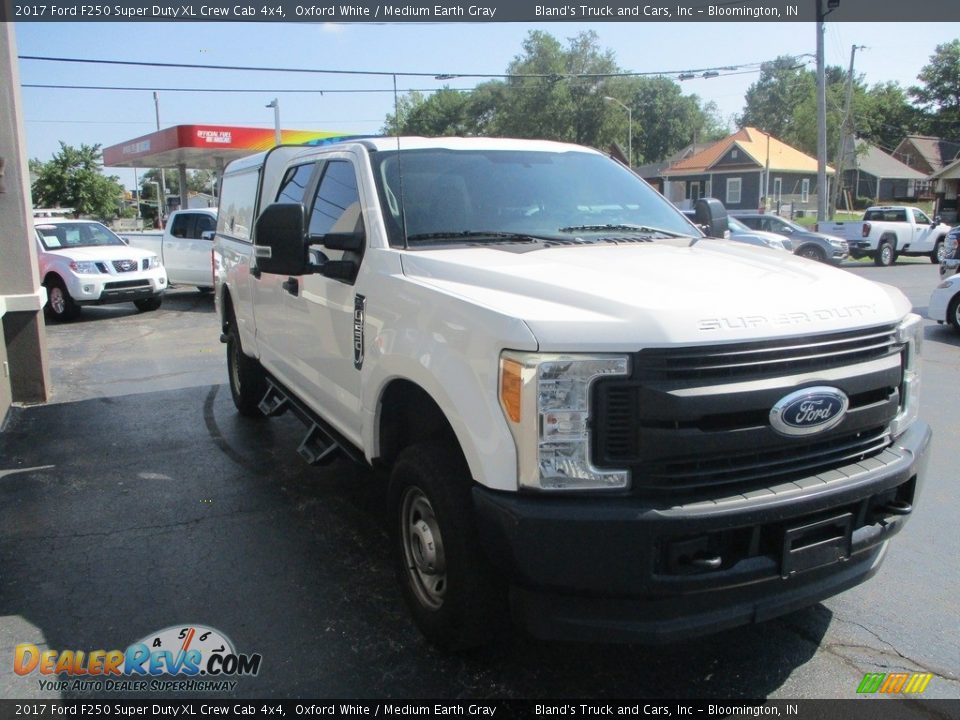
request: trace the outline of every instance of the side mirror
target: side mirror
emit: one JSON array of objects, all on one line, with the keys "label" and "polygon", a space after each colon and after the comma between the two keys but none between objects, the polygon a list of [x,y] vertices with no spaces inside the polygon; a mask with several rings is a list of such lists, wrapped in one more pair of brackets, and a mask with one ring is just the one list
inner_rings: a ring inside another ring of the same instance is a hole
[{"label": "side mirror", "polygon": [[308,273],[308,246],[306,240],[306,212],[302,203],[275,203],[268,206],[259,216],[255,225],[255,241],[254,250],[257,268],[262,272],[281,275],[300,276]]},{"label": "side mirror", "polygon": [[716,238],[723,238],[728,230],[727,212],[722,203],[715,198],[700,198],[695,205],[695,223],[708,229],[708,236]]},{"label": "side mirror", "polygon": [[933,219],[931,225],[931,227],[935,227],[942,223],[942,219],[940,215],[936,215]]}]

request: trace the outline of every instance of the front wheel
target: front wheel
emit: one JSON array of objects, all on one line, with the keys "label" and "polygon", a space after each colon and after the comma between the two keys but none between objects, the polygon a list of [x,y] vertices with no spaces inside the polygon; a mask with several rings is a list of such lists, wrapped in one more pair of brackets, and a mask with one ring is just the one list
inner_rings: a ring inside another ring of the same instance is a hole
[{"label": "front wheel", "polygon": [[933,251],[931,252],[930,257],[932,263],[938,264],[942,262],[946,259],[946,251],[942,240],[938,240]]},{"label": "front wheel", "polygon": [[957,294],[952,300],[948,308],[947,315],[947,320],[957,332],[960,332],[960,294]]},{"label": "front wheel", "polygon": [[149,312],[154,311],[160,308],[162,304],[162,298],[158,297],[151,297],[149,298],[139,299],[134,301],[135,305],[140,312]]},{"label": "front wheel", "polygon": [[53,276],[45,282],[47,293],[47,303],[44,308],[47,317],[62,322],[70,322],[79,316],[81,308],[72,298],[63,281],[59,277]]},{"label": "front wheel", "polygon": [[393,517],[397,575],[403,596],[419,629],[433,643],[446,649],[460,649],[482,645],[503,630],[506,614],[506,591],[481,549],[475,525],[469,471],[459,451],[440,444],[422,444],[409,447],[401,453],[391,474],[390,501]]},{"label": "front wheel", "polygon": [[874,260],[876,265],[886,267],[892,266],[895,262],[896,257],[893,245],[889,241],[883,240],[878,247]]},{"label": "front wheel", "polygon": [[822,249],[814,245],[808,245],[801,248],[796,254],[802,257],[820,262],[826,262],[826,255]]},{"label": "front wheel", "polygon": [[243,352],[235,321],[232,321],[227,336],[227,356],[228,374],[231,393],[235,406],[240,414],[247,417],[258,418],[264,417],[258,405],[266,393],[267,385],[266,378],[263,368],[257,360],[248,356]]}]

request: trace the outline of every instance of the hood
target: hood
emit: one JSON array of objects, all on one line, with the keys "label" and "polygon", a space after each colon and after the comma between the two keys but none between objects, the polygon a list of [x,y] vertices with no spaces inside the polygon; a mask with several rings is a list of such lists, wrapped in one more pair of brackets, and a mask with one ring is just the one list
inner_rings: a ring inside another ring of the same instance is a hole
[{"label": "hood", "polygon": [[859,278],[851,273],[782,252],[721,240],[703,239],[690,246],[687,238],[634,244],[561,247],[524,251],[524,246],[494,246],[406,252],[402,256],[404,275],[446,294],[526,322],[544,351],[620,351],[677,344],[706,344],[835,331],[898,322],[912,307],[900,291]]},{"label": "hood", "polygon": [[156,253],[125,245],[111,245],[107,246],[90,246],[52,249],[42,251],[49,255],[62,257],[69,260],[92,261],[109,261],[125,259],[135,259],[139,260],[149,257],[155,257]]}]

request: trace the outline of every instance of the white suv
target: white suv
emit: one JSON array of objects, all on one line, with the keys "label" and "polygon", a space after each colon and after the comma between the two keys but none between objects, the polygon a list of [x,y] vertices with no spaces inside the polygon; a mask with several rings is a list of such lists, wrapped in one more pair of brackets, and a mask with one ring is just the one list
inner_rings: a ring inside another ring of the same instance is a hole
[{"label": "white suv", "polygon": [[79,314],[82,305],[115,303],[132,301],[140,311],[151,311],[160,307],[163,293],[167,286],[167,277],[159,257],[154,253],[130,247],[101,223],[83,220],[42,219],[35,224],[40,276],[49,296],[45,309],[48,317],[63,321],[75,319]]}]

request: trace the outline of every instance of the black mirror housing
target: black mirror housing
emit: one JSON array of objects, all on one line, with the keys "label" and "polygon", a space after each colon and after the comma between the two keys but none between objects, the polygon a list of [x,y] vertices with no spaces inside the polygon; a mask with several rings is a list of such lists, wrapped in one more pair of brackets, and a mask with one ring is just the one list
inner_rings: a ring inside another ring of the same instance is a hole
[{"label": "black mirror housing", "polygon": [[306,212],[302,203],[275,203],[268,206],[259,216],[255,225],[255,242],[254,251],[257,267],[261,272],[280,275],[297,276],[306,274],[309,268],[308,249],[306,238]]},{"label": "black mirror housing", "polygon": [[709,237],[723,238],[728,230],[727,210],[717,198],[700,198],[695,205],[695,223],[707,229]]},{"label": "black mirror housing", "polygon": [[340,232],[328,233],[324,235],[310,235],[310,243],[321,243],[326,249],[357,252],[361,252],[363,248],[365,240],[365,233],[361,231],[356,232]]}]

